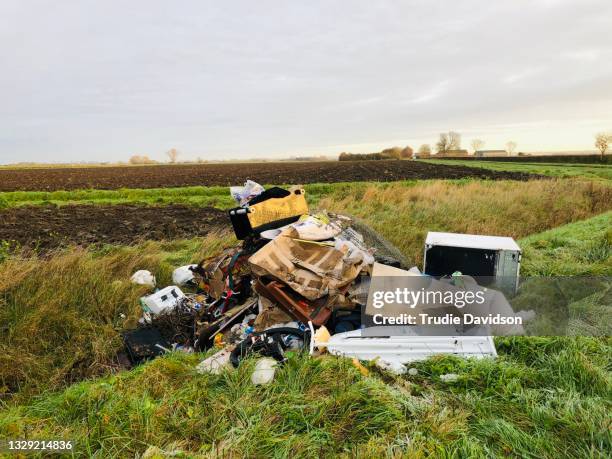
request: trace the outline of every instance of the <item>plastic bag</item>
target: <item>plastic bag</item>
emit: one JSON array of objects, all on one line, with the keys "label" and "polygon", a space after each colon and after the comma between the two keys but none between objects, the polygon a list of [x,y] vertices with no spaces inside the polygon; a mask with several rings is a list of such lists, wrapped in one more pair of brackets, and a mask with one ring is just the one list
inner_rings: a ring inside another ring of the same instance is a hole
[{"label": "plastic bag", "polygon": [[247,180],[243,186],[236,186],[230,187],[230,192],[232,196],[240,206],[246,205],[250,199],[260,194],[264,191],[264,187],[256,182],[249,180]]}]

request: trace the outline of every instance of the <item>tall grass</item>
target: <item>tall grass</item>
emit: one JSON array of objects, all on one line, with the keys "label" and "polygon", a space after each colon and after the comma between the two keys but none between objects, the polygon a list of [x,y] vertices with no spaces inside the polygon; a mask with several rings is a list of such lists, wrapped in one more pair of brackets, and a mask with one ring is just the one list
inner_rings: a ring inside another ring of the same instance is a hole
[{"label": "tall grass", "polygon": [[517,182],[505,181],[500,182],[468,181],[461,183],[438,181],[408,186],[393,184],[384,187],[369,185],[363,188],[346,188],[328,193],[317,202],[317,207],[339,212],[348,212],[362,218],[392,242],[417,264],[421,265],[423,242],[428,231],[445,231],[478,234],[509,236],[517,239],[568,223],[583,219],[612,209],[612,187],[597,183],[560,180]]},{"label": "tall grass", "polygon": [[138,300],[148,288],[131,284],[130,277],[137,269],[148,269],[156,274],[160,286],[171,284],[171,271],[179,265],[197,261],[217,251],[233,240],[227,235],[212,234],[201,240],[162,242],[146,242],[137,246],[112,248],[96,252],[80,249],[67,250],[41,259],[31,258],[27,259],[11,258],[0,264],[0,394],[27,397],[44,389],[58,387],[85,378],[108,373],[116,368],[115,354],[122,346],[118,332],[134,325],[140,313]]}]

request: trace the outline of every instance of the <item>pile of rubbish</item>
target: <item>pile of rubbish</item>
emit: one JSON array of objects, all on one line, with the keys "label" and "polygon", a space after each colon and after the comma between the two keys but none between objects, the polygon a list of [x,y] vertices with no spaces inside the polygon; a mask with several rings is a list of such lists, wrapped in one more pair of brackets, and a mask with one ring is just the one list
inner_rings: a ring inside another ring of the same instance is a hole
[{"label": "pile of rubbish", "polygon": [[[228,212],[235,233],[241,243],[193,265],[178,267],[173,274],[173,284],[140,299],[144,314],[137,328],[124,333],[123,337],[131,363],[136,364],[170,351],[199,352],[215,347],[220,351],[198,364],[198,371],[215,373],[225,366],[238,366],[245,357],[255,354],[260,355],[252,381],[256,384],[268,383],[273,377],[276,366],[282,364],[292,352],[307,351],[312,353],[326,348],[333,353],[360,359],[359,346],[346,344],[362,329],[361,312],[367,301],[370,281],[374,265],[382,265],[406,271],[406,261],[398,251],[359,221],[347,216],[325,212],[310,212],[303,188],[298,186],[287,189],[276,187],[266,189],[254,182],[248,180],[244,186],[229,189],[238,206]],[[131,282],[155,287],[155,277],[149,271],[137,271]],[[379,361],[384,367],[400,373],[406,369],[391,356],[386,360],[383,354]],[[479,354],[493,345],[489,337],[474,337]],[[372,354],[371,344],[367,351]]]}]

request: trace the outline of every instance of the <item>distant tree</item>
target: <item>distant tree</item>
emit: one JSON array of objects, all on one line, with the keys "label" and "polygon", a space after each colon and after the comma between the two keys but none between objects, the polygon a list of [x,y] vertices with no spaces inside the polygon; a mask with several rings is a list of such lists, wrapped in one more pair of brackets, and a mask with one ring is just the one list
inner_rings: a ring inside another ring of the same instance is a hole
[{"label": "distant tree", "polygon": [[166,155],[167,155],[170,161],[170,163],[176,163],[177,159],[179,155],[179,151],[175,148],[171,148],[170,150],[166,151]]},{"label": "distant tree", "polygon": [[437,154],[445,154],[452,150],[459,150],[461,147],[461,136],[458,132],[450,131],[447,133],[440,133],[439,140],[436,144]]},{"label": "distant tree", "polygon": [[134,155],[130,157],[129,162],[129,163],[134,165],[139,164],[153,164],[156,162],[152,160],[146,155]]},{"label": "distant tree", "polygon": [[401,157],[402,148],[397,146],[396,146],[389,148],[385,149],[380,153],[385,157],[395,159],[400,159]]},{"label": "distant tree", "polygon": [[609,147],[610,143],[612,143],[612,134],[602,132],[595,135],[595,146],[600,152],[602,159],[606,153]]},{"label": "distant tree", "polygon": [[339,161],[345,161],[350,160],[350,153],[345,152],[341,152],[339,156]]},{"label": "distant tree", "polygon": [[474,152],[475,153],[480,150],[484,147],[485,143],[483,140],[476,138],[472,140],[471,145]]},{"label": "distant tree", "polygon": [[508,141],[506,144],[506,150],[509,156],[512,156],[516,150],[517,144],[516,142],[512,141]]},{"label": "distant tree", "polygon": [[428,144],[423,144],[419,147],[418,152],[418,156],[421,157],[427,157],[431,155],[431,146]]},{"label": "distant tree", "polygon": [[411,159],[413,156],[413,149],[409,146],[407,146],[403,148],[400,154],[400,158],[403,159]]}]

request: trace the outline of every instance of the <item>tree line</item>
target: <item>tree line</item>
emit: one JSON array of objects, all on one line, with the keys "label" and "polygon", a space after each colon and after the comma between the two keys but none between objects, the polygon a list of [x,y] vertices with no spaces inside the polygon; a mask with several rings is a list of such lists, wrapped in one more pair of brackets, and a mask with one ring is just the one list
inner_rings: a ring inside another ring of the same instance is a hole
[{"label": "tree line", "polygon": [[[414,150],[409,146],[404,147],[394,147],[385,149],[380,152],[372,153],[354,153],[342,152],[339,156],[339,161],[364,160],[403,159],[410,159],[414,157]],[[461,151],[461,134],[455,131],[439,134],[439,138],[435,145],[436,153],[441,156],[454,152],[463,153],[467,151]],[[603,158],[606,153],[612,144],[612,133],[601,132],[595,135],[595,146]],[[430,144],[422,144],[417,150],[417,157],[421,158],[432,156],[432,149]],[[505,151],[509,157],[515,155],[518,143],[510,139],[505,145]],[[474,138],[471,142],[472,151],[474,154],[484,148],[485,143],[482,139]],[[519,152],[519,156],[524,154]]]}]

